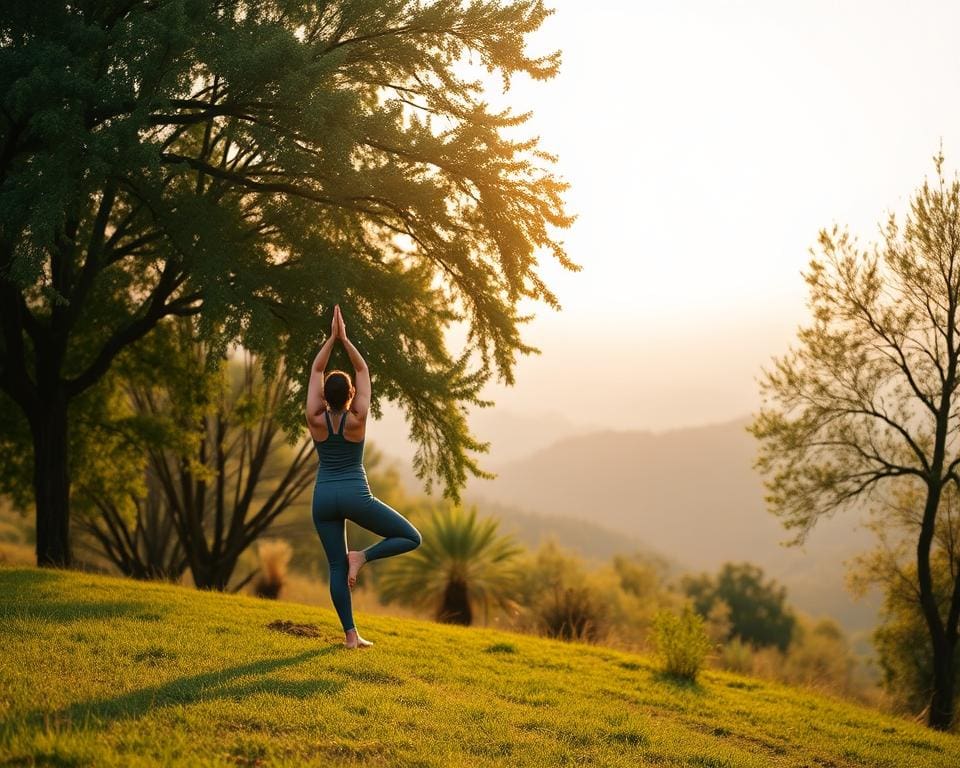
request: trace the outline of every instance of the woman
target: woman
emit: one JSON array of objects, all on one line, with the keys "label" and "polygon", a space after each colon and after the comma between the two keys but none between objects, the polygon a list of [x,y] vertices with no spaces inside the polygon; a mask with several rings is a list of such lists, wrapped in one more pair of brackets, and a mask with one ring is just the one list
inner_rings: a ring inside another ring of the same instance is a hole
[{"label": "woman", "polygon": [[[355,584],[359,569],[367,562],[413,550],[421,544],[421,534],[404,517],[371,494],[362,461],[366,424],[371,392],[369,371],[361,355],[347,337],[342,315],[338,304],[334,309],[331,334],[319,351],[312,366],[308,388],[306,418],[320,460],[313,496],[313,520],[329,562],[331,597],[345,633],[345,646],[352,649],[370,647],[372,643],[360,637],[354,624],[350,591]],[[347,519],[385,538],[362,551],[347,551],[345,524]],[[340,339],[354,368],[355,389],[347,372],[336,370],[324,375],[334,343]]]}]

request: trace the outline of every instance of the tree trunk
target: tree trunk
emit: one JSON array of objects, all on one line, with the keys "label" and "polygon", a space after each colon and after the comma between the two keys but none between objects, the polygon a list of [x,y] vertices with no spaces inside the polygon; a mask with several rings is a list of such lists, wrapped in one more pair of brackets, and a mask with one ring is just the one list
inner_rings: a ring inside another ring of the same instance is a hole
[{"label": "tree trunk", "polygon": [[[932,728],[946,731],[951,725],[953,704],[953,645],[950,641],[940,613],[934,590],[930,557],[930,553],[935,531],[936,517],[942,494],[942,484],[934,483],[929,486],[917,547],[917,569],[920,607],[926,621],[933,652],[933,690],[927,724]],[[937,430],[938,440],[932,464],[932,471],[935,477],[939,477],[942,469],[944,422],[940,419]]]},{"label": "tree trunk", "polygon": [[70,484],[67,450],[68,440],[67,402],[65,392],[56,391],[52,397],[43,400],[41,406],[30,420],[34,451],[34,485],[36,504],[36,553],[38,566],[70,567],[71,555],[69,537],[69,506]]},{"label": "tree trunk", "polygon": [[950,728],[953,720],[954,692],[954,649],[945,638],[940,638],[934,641],[933,665],[934,686],[928,718],[928,725],[932,728],[945,731]]},{"label": "tree trunk", "polygon": [[447,623],[459,624],[469,626],[472,622],[472,612],[469,600],[467,585],[461,580],[450,580],[445,590],[442,604],[438,613],[438,620]]},{"label": "tree trunk", "polygon": [[238,557],[227,556],[220,558],[215,555],[205,558],[201,557],[197,567],[190,567],[196,588],[220,591],[225,591],[236,567]]}]

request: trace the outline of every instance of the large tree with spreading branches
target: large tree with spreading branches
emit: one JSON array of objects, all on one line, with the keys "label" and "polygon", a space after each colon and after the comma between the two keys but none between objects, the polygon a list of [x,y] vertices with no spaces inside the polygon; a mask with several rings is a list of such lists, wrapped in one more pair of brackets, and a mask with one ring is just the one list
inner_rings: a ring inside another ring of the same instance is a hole
[{"label": "large tree with spreading branches", "polygon": [[[561,196],[568,185],[550,173],[556,158],[539,148],[539,140],[508,137],[529,115],[489,109],[478,64],[508,85],[516,73],[547,80],[559,70],[559,51],[531,58],[525,42],[551,11],[539,0],[436,0],[80,0],[4,4],[0,27],[0,390],[22,413],[32,437],[38,563],[69,564],[70,474],[67,449],[71,402],[98,384],[121,352],[148,334],[164,316],[197,315],[210,345],[241,343],[270,369],[283,361],[297,385],[284,402],[281,417],[292,433],[302,424],[303,385],[331,306],[339,301],[375,377],[375,416],[382,398],[399,403],[407,415],[421,478],[439,477],[454,497],[469,473],[480,473],[465,408],[492,374],[511,384],[517,355],[534,351],[521,340],[519,303],[526,298],[557,304],[537,274],[538,258],[548,256],[573,269],[555,230],[571,224]],[[468,330],[466,346],[453,353],[445,347],[444,330],[461,320]]]},{"label": "large tree with spreading branches", "polygon": [[938,729],[949,728],[954,714],[956,650],[960,620],[960,569],[955,559],[948,568],[932,568],[932,559],[957,550],[937,539],[952,528],[947,490],[960,488],[960,180],[943,178],[943,156],[936,156],[936,181],[926,181],[913,197],[902,224],[892,214],[884,225],[881,243],[863,250],[851,235],[838,228],[820,233],[820,246],[806,272],[813,322],[799,331],[799,344],[764,373],[761,383],[764,404],[749,429],[761,441],[757,466],[766,476],[768,505],[796,535],[791,542],[801,543],[819,519],[858,504],[885,518],[884,527],[909,537],[914,565],[897,569],[924,619],[931,654],[929,724]]}]

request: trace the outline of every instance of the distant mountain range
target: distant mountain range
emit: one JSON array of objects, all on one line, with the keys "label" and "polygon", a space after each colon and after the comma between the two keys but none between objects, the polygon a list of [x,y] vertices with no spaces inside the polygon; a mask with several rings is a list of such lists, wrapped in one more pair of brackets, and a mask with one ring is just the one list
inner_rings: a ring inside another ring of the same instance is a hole
[{"label": "distant mountain range", "polygon": [[560,547],[577,552],[592,565],[606,564],[616,555],[628,555],[639,554],[660,561],[669,575],[678,575],[689,569],[667,554],[653,549],[636,537],[582,519],[553,515],[544,515],[531,513],[521,509],[482,499],[474,502],[479,515],[496,517],[500,522],[500,529],[515,536],[518,541],[533,550],[552,538]]},{"label": "distant mountain range", "polygon": [[[475,408],[471,410],[468,419],[471,431],[478,440],[491,443],[489,453],[480,456],[480,464],[485,468],[492,468],[496,465],[523,458],[566,437],[596,431],[596,425],[578,423],[563,415],[556,413],[520,413],[495,407],[482,409]],[[386,403],[382,418],[372,422],[368,428],[368,439],[388,455],[409,464],[415,450],[409,441],[407,425],[401,412],[393,405]]]},{"label": "distant mountain range", "polygon": [[819,522],[802,548],[780,546],[790,536],[778,519],[766,511],[761,476],[751,467],[758,448],[755,440],[745,429],[750,419],[745,417],[724,423],[655,433],[643,431],[602,431],[565,437],[518,460],[504,462],[495,468],[498,475],[494,481],[471,481],[467,497],[479,503],[505,504],[538,515],[577,519],[626,535],[694,570],[716,571],[726,561],[751,561],[788,588],[788,600],[806,613],[831,615],[852,631],[869,629],[876,624],[880,597],[874,594],[855,602],[844,589],[844,560],[873,546],[872,534],[859,527],[857,514],[841,515]]}]

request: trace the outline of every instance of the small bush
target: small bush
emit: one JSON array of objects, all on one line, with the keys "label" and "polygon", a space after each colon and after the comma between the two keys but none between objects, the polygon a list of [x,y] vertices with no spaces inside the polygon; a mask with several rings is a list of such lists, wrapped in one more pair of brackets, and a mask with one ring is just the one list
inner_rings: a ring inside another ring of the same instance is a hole
[{"label": "small bush", "polygon": [[569,587],[563,588],[555,587],[550,595],[538,606],[544,634],[549,637],[570,641],[593,642],[599,641],[605,633],[606,606],[599,601],[587,587]]},{"label": "small bush", "polygon": [[260,563],[260,575],[254,585],[254,592],[257,596],[272,599],[276,599],[286,583],[287,579],[288,566],[292,555],[292,548],[287,541],[280,539],[266,539],[259,542],[257,550]]},{"label": "small bush", "polygon": [[754,652],[751,646],[735,635],[721,650],[719,661],[721,668],[741,674],[753,674],[753,667]]},{"label": "small bush", "polygon": [[611,609],[608,589],[610,580],[605,580],[601,588],[594,573],[588,573],[582,558],[558,546],[553,540],[549,540],[534,553],[529,553],[520,573],[517,595],[518,601],[524,608],[517,623],[521,628],[558,639],[595,643],[607,639]]},{"label": "small bush", "polygon": [[690,606],[686,606],[680,616],[668,611],[659,611],[654,618],[654,626],[657,649],[663,661],[665,671],[669,674],[683,679],[694,680],[711,648],[710,640],[705,629],[703,620]]}]

